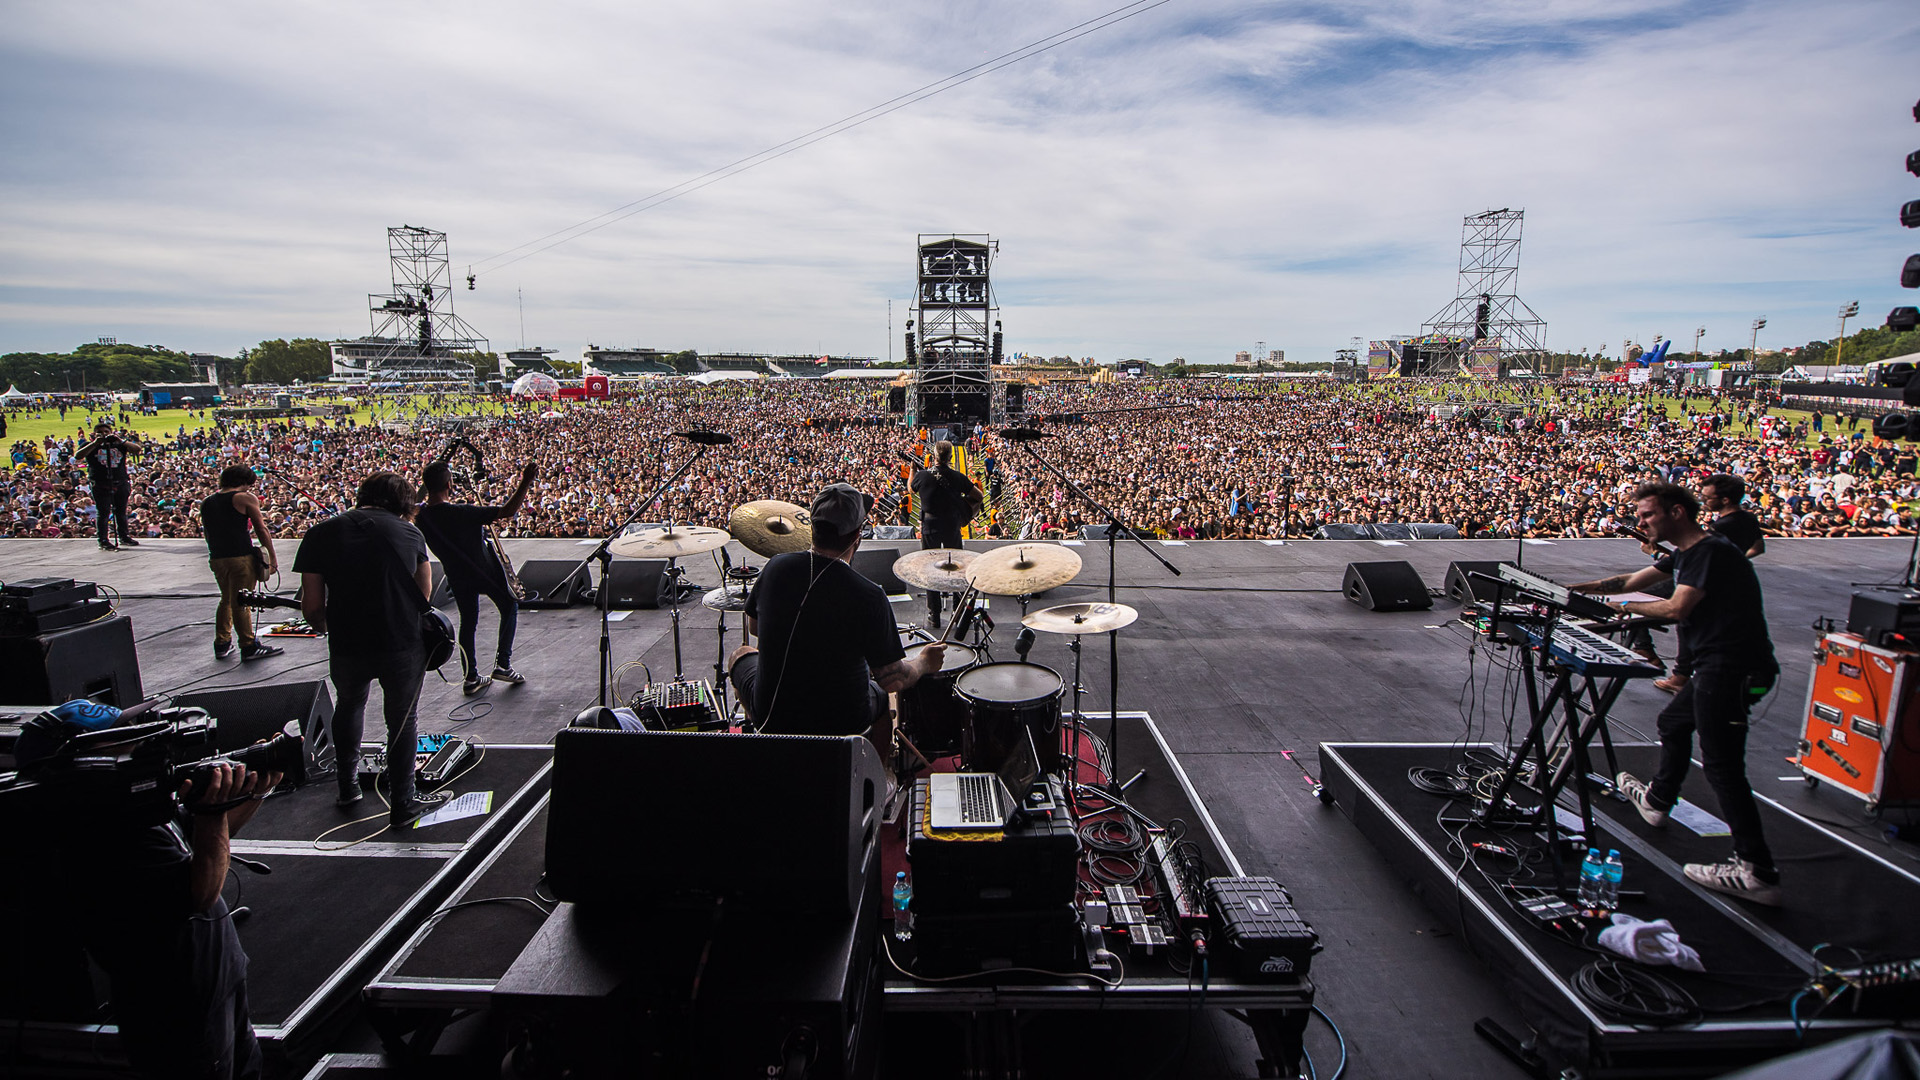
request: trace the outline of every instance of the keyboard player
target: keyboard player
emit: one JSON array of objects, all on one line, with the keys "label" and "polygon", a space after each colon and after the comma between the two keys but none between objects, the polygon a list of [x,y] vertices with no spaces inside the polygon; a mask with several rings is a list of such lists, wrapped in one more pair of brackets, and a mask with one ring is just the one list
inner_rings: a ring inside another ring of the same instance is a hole
[{"label": "keyboard player", "polygon": [[1763,905],[1781,903],[1780,877],[1764,838],[1758,808],[1746,776],[1745,759],[1749,709],[1771,689],[1779,671],[1768,634],[1760,585],[1747,555],[1722,535],[1698,524],[1699,504],[1694,494],[1677,485],[1654,482],[1632,493],[1638,527],[1651,538],[1675,549],[1672,558],[1629,574],[1572,585],[1575,591],[1606,595],[1642,590],[1669,577],[1661,567],[1670,565],[1674,591],[1668,599],[1617,602],[1614,606],[1625,613],[1677,621],[1681,641],[1694,658],[1694,674],[1657,718],[1662,753],[1658,772],[1647,782],[1622,771],[1616,785],[1651,826],[1664,826],[1680,792],[1697,734],[1704,771],[1731,831],[1735,853],[1726,863],[1685,865],[1687,878],[1705,887]]}]

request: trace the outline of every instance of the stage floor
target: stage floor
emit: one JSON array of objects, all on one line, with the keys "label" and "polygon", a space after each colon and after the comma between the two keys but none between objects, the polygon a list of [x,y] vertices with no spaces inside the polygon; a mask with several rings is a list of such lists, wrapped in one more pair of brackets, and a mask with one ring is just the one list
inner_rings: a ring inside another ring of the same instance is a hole
[{"label": "stage floor", "polygon": [[[1450,561],[1513,558],[1512,541],[1296,542],[1218,541],[1156,548],[1184,572],[1176,578],[1131,544],[1118,551],[1119,599],[1140,609],[1140,621],[1121,633],[1121,710],[1149,710],[1247,872],[1285,881],[1327,947],[1313,967],[1320,1003],[1344,1029],[1360,1074],[1404,1077],[1519,1076],[1519,1071],[1473,1033],[1473,1022],[1488,1014],[1517,1031],[1521,1021],[1481,962],[1434,918],[1346,816],[1319,803],[1287,751],[1318,776],[1317,746],[1323,742],[1498,740],[1504,736],[1500,673],[1481,659],[1469,684],[1469,636],[1444,598],[1430,612],[1369,613],[1343,599],[1340,578],[1351,561],[1407,560],[1436,588]],[[1881,840],[1854,800],[1789,778],[1818,616],[1844,620],[1853,582],[1898,581],[1907,565],[1909,540],[1774,540],[1758,563],[1783,678],[1756,714],[1748,766],[1760,794],[1843,833],[1872,840],[1884,860],[1908,873],[1920,873],[1920,848]],[[252,666],[212,659],[213,585],[198,541],[149,541],[137,550],[103,553],[89,541],[25,541],[0,546],[0,577],[72,576],[115,586],[133,623],[149,693],[323,676],[324,643],[283,639],[288,655]],[[530,683],[464,700],[457,685],[430,678],[421,703],[422,732],[459,731],[490,743],[541,743],[596,697],[597,622],[592,608],[523,612],[515,662]],[[1647,561],[1632,540],[1577,540],[1525,545],[1527,567],[1564,582],[1630,571]],[[615,661],[643,659],[658,678],[672,673],[673,651],[666,611],[637,611],[611,626]],[[1231,1020],[1204,1031],[1187,1076],[1252,1075],[1253,1041]],[[712,677],[715,615],[696,604],[682,608],[685,669],[690,677]],[[1646,733],[1667,696],[1641,681],[1630,686],[1612,713],[1622,739]],[[1105,545],[1090,541],[1078,550],[1087,563],[1077,582],[1044,596],[1036,607],[1105,597]],[[1090,640],[1085,651],[1089,712],[1107,706],[1107,648]],[[514,560],[577,558],[589,548],[564,540],[508,541]],[[996,600],[997,657],[1010,660],[1018,604]],[[1041,636],[1029,659],[1070,673],[1066,640]],[[1334,1060],[1333,1040],[1315,1023],[1308,1042],[1317,1062]],[[690,579],[712,587],[720,575],[705,558],[689,560]],[[900,621],[924,621],[925,607],[917,598],[896,608]],[[481,655],[490,649],[494,617],[483,604]],[[1118,771],[1132,774],[1123,739]],[[1670,657],[1671,635],[1656,635]]]}]

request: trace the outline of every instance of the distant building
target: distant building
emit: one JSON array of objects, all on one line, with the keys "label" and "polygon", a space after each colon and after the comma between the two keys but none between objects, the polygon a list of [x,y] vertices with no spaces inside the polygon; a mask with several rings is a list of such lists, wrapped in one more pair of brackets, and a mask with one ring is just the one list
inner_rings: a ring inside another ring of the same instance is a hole
[{"label": "distant building", "polygon": [[1249,351],[1240,351],[1235,353],[1233,364],[1240,366],[1253,366],[1253,354]]},{"label": "distant building", "polygon": [[554,349],[534,347],[506,350],[503,360],[504,369],[501,374],[508,379],[513,379],[523,374],[534,372],[555,376],[556,372],[548,357],[556,353]]}]

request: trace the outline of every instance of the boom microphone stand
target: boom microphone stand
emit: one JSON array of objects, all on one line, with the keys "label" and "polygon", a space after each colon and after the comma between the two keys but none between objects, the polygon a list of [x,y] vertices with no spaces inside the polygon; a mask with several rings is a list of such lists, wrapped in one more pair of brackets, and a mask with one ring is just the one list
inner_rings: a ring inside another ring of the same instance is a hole
[{"label": "boom microphone stand", "polygon": [[599,560],[601,568],[601,583],[598,594],[600,614],[598,706],[607,707],[611,674],[610,609],[610,545],[669,488],[695,464],[703,458],[711,446],[728,444],[734,441],[732,436],[710,431],[673,432],[673,435],[697,445],[697,451],[631,512],[542,599],[551,599],[563,589],[569,588],[577,575],[591,562]]},{"label": "boom microphone stand", "polygon": [[[1100,513],[1108,521],[1106,535],[1109,568],[1108,603],[1117,603],[1117,541],[1122,533],[1134,541],[1172,574],[1178,577],[1182,572],[1125,524],[1118,512],[1099,502],[1055,465],[1039,455],[1033,443],[1050,435],[1032,428],[1009,428],[998,432],[1002,438],[1018,443],[1035,462],[1058,479],[1066,488]],[[1110,649],[1110,705],[1109,756],[1114,773],[1108,780],[1119,790],[1117,740],[1118,708],[1118,631],[1107,633]]]}]

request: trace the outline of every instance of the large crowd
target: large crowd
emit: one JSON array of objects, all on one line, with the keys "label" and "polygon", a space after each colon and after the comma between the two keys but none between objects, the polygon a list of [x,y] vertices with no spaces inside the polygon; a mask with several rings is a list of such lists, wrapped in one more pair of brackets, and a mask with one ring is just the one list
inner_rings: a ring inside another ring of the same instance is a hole
[{"label": "large crowd", "polygon": [[[1790,414],[1763,398],[1711,395],[1671,398],[1652,388],[1608,384],[1531,389],[1411,380],[1364,384],[1287,381],[1124,381],[1029,387],[1025,407],[1050,437],[1017,447],[976,426],[954,432],[990,503],[973,536],[1067,536],[1106,521],[1029,454],[1060,468],[1137,529],[1185,539],[1306,537],[1326,525],[1407,522],[1451,524],[1465,536],[1594,536],[1629,523],[1626,494],[1648,479],[1692,481],[1723,471],[1747,480],[1751,507],[1772,536],[1912,535],[1916,524],[1908,505],[1920,496],[1913,444],[1881,442],[1861,415]],[[903,497],[910,468],[901,455],[922,456],[930,432],[905,430],[888,410],[885,389],[836,382],[776,381],[662,385],[609,401],[516,405],[497,418],[458,408],[378,426],[340,417],[218,422],[147,438],[132,467],[131,519],[138,537],[198,536],[197,506],[226,464],[247,463],[263,474],[257,491],[275,535],[294,536],[349,502],[358,481],[388,468],[415,478],[457,432],[484,450],[490,473],[456,492],[461,501],[503,502],[519,465],[537,461],[542,476],[506,536],[601,536],[629,516],[723,526],[735,506],[763,498],[801,503],[829,481],[844,480],[880,497]],[[0,534],[17,537],[93,537],[95,512],[84,465],[74,458],[91,418],[75,416],[72,434],[12,446],[12,468],[0,476]],[[736,441],[712,449],[654,505],[636,505],[696,449],[670,433],[690,427],[726,432]],[[464,454],[453,465],[472,474]]]}]

